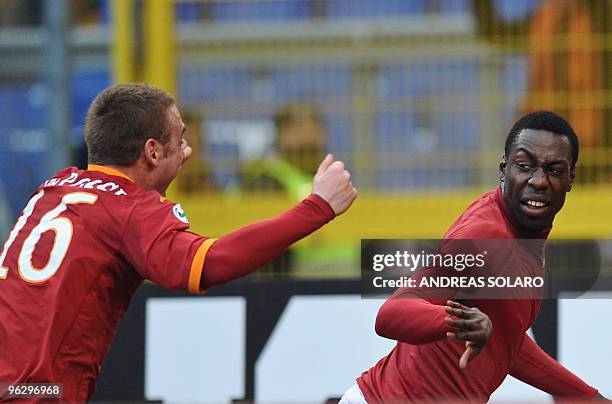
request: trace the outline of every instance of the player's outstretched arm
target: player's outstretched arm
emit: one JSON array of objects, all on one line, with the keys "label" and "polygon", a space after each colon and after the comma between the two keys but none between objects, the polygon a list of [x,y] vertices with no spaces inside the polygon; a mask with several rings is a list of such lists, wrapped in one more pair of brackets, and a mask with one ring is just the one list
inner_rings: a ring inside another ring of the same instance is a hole
[{"label": "player's outstretched arm", "polygon": [[313,194],[292,208],[275,217],[241,228],[218,239],[210,248],[206,256],[200,284],[202,288],[218,285],[247,275],[279,255],[292,244],[313,232],[349,208],[357,196],[357,190],[352,186],[350,173],[346,170],[342,161],[336,161],[330,153],[322,162],[314,178],[313,187]]},{"label": "player's outstretched arm", "polygon": [[[445,310],[445,302],[455,296],[455,291],[448,289],[444,289],[433,291],[407,287],[398,289],[393,295],[386,300],[379,310],[376,318],[375,329],[377,334],[383,337],[402,342],[416,345],[429,343],[446,338],[446,333],[452,330],[445,320],[448,315]],[[414,275],[415,279],[423,275],[424,271]]]},{"label": "player's outstretched arm", "polygon": [[524,335],[520,350],[509,374],[516,378],[541,390],[546,392],[559,399],[605,400],[605,398],[598,394],[597,390],[587,384],[543,351],[531,337]]}]

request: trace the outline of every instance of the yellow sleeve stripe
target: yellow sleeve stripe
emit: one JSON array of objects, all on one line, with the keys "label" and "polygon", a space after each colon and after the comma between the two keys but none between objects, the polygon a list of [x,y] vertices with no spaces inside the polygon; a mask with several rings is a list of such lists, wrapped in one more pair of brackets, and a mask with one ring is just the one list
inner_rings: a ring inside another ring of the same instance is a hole
[{"label": "yellow sleeve stripe", "polygon": [[201,281],[202,273],[204,266],[206,255],[210,248],[214,243],[218,239],[210,238],[204,241],[198,248],[194,256],[191,267],[189,276],[188,285],[188,292],[195,294],[200,294],[204,292],[200,286]]}]

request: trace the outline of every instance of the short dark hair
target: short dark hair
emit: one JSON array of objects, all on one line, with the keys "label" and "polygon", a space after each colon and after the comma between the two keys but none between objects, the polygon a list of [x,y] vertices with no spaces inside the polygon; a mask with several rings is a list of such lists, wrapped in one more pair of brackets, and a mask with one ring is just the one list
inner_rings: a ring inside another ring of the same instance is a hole
[{"label": "short dark hair", "polygon": [[122,166],[132,166],[138,158],[147,139],[152,138],[157,140],[164,145],[168,143],[170,135],[168,108],[176,102],[171,95],[163,90],[143,83],[132,83],[111,86],[98,94],[89,107],[86,117],[84,135],[88,150],[88,159],[90,164],[108,164]]},{"label": "short dark hair", "polygon": [[566,120],[554,112],[548,111],[536,111],[528,114],[519,119],[514,125],[509,132],[505,143],[504,154],[506,159],[509,159],[510,149],[514,144],[519,133],[525,129],[544,130],[554,134],[567,137],[570,143],[572,151],[572,156],[571,169],[574,169],[578,160],[579,150],[579,143],[578,138],[574,130]]}]

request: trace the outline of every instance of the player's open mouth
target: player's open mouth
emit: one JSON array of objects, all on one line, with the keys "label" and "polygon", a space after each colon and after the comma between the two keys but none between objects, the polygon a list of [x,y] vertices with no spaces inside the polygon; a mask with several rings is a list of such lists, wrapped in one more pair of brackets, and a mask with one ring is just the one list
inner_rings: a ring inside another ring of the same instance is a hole
[{"label": "player's open mouth", "polygon": [[521,208],[524,213],[530,216],[538,216],[542,215],[546,213],[550,207],[549,203],[545,201],[532,199],[526,199],[521,201]]}]

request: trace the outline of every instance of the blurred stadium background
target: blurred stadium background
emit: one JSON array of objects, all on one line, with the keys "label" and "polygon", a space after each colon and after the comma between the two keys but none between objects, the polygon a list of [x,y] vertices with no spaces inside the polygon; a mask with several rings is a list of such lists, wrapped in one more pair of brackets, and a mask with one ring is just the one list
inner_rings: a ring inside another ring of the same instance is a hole
[{"label": "blurred stadium background", "polygon": [[[0,11],[0,235],[4,238],[35,186],[62,166],[87,164],[81,132],[87,106],[98,92],[114,82],[146,81],[172,92],[177,98],[195,154],[173,188],[171,198],[182,203],[195,231],[214,236],[288,208],[307,192],[310,174],[325,151],[335,153],[352,171],[361,196],[351,212],[334,221],[332,226],[304,241],[245,284],[272,285],[317,285],[331,295],[335,279],[349,296],[359,272],[359,240],[365,238],[439,238],[475,195],[496,186],[504,139],[513,121],[527,110],[552,109],[564,115],[577,130],[581,143],[577,183],[557,221],[552,236],[558,239],[593,239],[600,248],[603,273],[610,272],[612,224],[612,63],[612,3],[608,0],[70,0],[1,0]],[[320,390],[336,371],[323,365],[318,386],[304,386],[311,375],[300,376],[303,383],[288,395],[265,393],[287,384],[272,361],[270,371],[253,369],[273,328],[257,347],[248,347],[242,324],[252,315],[236,296],[239,322],[216,327],[220,345],[232,334],[244,349],[234,351],[238,375],[230,387],[215,382],[204,395],[171,395],[186,386],[152,387],[152,380],[169,380],[169,375],[142,370],[147,397],[179,400],[249,398],[281,402],[312,402],[339,394],[353,382],[349,378]],[[551,349],[563,359],[563,347],[576,348],[556,335],[565,329],[562,316],[587,310],[575,306],[563,312],[555,305]],[[387,345],[373,349],[354,363],[342,365],[355,377],[388,349]],[[111,374],[101,386],[103,399],[122,398],[113,395],[123,380]],[[152,321],[147,322],[147,353],[135,360],[143,362],[159,339],[151,340]],[[612,381],[596,372],[594,381],[612,395]],[[248,372],[272,375],[268,390],[260,375],[256,389]],[[380,301],[357,301],[348,306],[367,305],[373,317]],[[516,393],[512,391],[501,399],[547,399]],[[171,368],[171,360],[157,357],[155,370]],[[304,312],[306,316],[329,311],[330,304]],[[606,356],[591,354],[590,370]],[[374,321],[361,312],[353,322]],[[164,311],[153,303],[140,311]],[[206,378],[224,360],[220,359],[201,378]],[[340,331],[321,325],[319,330],[335,334]],[[599,300],[598,308],[610,307],[610,300]],[[376,337],[370,336],[363,344],[378,344]],[[576,259],[588,249],[574,248]],[[299,360],[283,368],[290,373]],[[215,338],[208,326],[201,332]],[[335,321],[320,319],[333,328]],[[227,292],[239,296],[242,288]],[[361,331],[373,335],[370,325]]]}]

